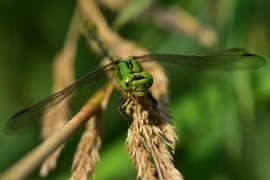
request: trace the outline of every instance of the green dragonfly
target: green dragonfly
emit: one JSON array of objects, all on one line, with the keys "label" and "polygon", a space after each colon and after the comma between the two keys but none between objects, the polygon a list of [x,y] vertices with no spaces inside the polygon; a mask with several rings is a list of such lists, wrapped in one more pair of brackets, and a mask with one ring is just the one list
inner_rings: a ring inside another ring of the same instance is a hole
[{"label": "green dragonfly", "polygon": [[133,98],[149,98],[152,102],[154,111],[157,105],[157,101],[150,95],[149,88],[153,85],[154,80],[151,74],[143,70],[140,64],[149,61],[157,61],[164,64],[170,64],[175,67],[184,67],[207,70],[219,70],[223,71],[246,70],[259,68],[265,65],[266,61],[261,57],[253,54],[232,52],[216,54],[194,55],[170,54],[150,54],[139,56],[131,56],[125,59],[118,59],[111,55],[111,52],[100,38],[95,25],[92,21],[86,19],[85,28],[88,34],[98,45],[102,51],[112,62],[91,72],[78,80],[61,91],[13,115],[6,125],[4,132],[9,135],[21,134],[39,128],[41,119],[44,115],[63,103],[63,100],[67,98],[70,105],[70,109],[75,112],[79,110],[95,92],[99,88],[98,84],[103,84],[108,81],[107,70],[114,70],[114,77],[124,93],[123,99],[118,107],[119,112],[130,122],[130,117],[128,117],[124,111],[124,109]]}]

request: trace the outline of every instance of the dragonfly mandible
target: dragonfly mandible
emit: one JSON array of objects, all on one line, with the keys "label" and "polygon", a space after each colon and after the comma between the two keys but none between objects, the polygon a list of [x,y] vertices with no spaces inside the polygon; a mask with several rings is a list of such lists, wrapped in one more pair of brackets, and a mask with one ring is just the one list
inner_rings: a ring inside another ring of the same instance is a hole
[{"label": "dragonfly mandible", "polygon": [[100,87],[95,84],[104,84],[108,79],[106,71],[113,69],[114,73],[114,77],[124,93],[126,95],[118,107],[119,112],[129,121],[130,119],[123,110],[130,101],[134,98],[143,98],[147,97],[151,99],[155,110],[157,102],[150,94],[149,89],[152,85],[154,80],[152,75],[142,69],[141,63],[152,61],[157,61],[164,64],[171,64],[174,66],[179,66],[198,69],[209,70],[231,71],[238,70],[246,70],[259,68],[264,66],[266,62],[263,58],[257,55],[246,53],[228,53],[197,55],[169,54],[150,54],[139,56],[131,56],[125,59],[116,59],[99,36],[95,24],[90,20],[85,20],[85,29],[87,30],[87,34],[96,42],[102,51],[112,62],[91,72],[78,80],[61,91],[13,115],[7,123],[4,132],[9,135],[21,134],[39,128],[42,117],[57,106],[59,106],[64,99],[69,98],[68,101],[75,111],[82,107],[93,94]]}]

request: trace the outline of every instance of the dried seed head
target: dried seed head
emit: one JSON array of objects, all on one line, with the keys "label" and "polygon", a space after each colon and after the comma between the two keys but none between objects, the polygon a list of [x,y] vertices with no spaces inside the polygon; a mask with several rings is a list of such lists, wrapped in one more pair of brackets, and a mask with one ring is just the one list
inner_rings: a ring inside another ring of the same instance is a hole
[{"label": "dried seed head", "polygon": [[92,177],[95,177],[94,173],[95,165],[96,162],[99,162],[100,158],[98,152],[101,145],[101,140],[100,136],[101,130],[101,120],[99,116],[95,116],[90,119],[87,124],[87,129],[84,133],[77,148],[74,158],[72,166],[72,169],[73,173],[71,179],[74,180],[87,180],[89,175]]},{"label": "dried seed head", "polygon": [[170,144],[164,137],[165,136],[161,129],[157,126],[151,124],[152,119],[149,119],[148,113],[149,111],[144,109],[142,105],[137,101],[133,101],[128,105],[127,109],[129,109],[128,113],[132,112],[132,114],[128,114],[133,116],[133,122],[128,131],[128,135],[126,143],[126,149],[130,156],[134,165],[138,171],[137,178],[148,179],[182,179],[182,176],[178,170],[174,166],[172,162],[172,157],[168,150],[166,146]]}]

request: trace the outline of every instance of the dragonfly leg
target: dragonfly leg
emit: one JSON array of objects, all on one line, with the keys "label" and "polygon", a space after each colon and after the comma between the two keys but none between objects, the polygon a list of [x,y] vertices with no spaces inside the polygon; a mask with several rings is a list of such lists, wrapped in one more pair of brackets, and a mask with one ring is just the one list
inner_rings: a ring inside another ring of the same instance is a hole
[{"label": "dragonfly leg", "polygon": [[121,102],[118,107],[118,110],[127,121],[128,123],[128,127],[130,127],[131,123],[131,119],[130,118],[123,110],[124,107],[128,105],[128,104],[131,100],[131,98],[129,97],[125,97]]},{"label": "dragonfly leg", "polygon": [[156,109],[158,104],[157,100],[154,98],[150,92],[148,92],[147,96],[149,97],[152,102],[153,108],[152,112],[150,114],[150,118],[155,110],[159,113],[157,109]]}]

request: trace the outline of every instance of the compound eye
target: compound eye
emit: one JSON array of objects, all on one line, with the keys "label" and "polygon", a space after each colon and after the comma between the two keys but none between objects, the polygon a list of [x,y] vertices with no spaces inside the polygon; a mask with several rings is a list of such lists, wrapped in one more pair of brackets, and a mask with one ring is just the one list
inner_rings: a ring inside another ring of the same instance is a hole
[{"label": "compound eye", "polygon": [[151,74],[147,72],[143,71],[144,72],[141,72],[142,77],[143,76],[148,80],[148,84],[149,88],[152,86],[153,82],[153,78]]},{"label": "compound eye", "polygon": [[123,90],[128,91],[131,89],[131,82],[134,76],[133,74],[129,74],[125,76],[124,76],[122,80],[122,85],[121,83]]}]

